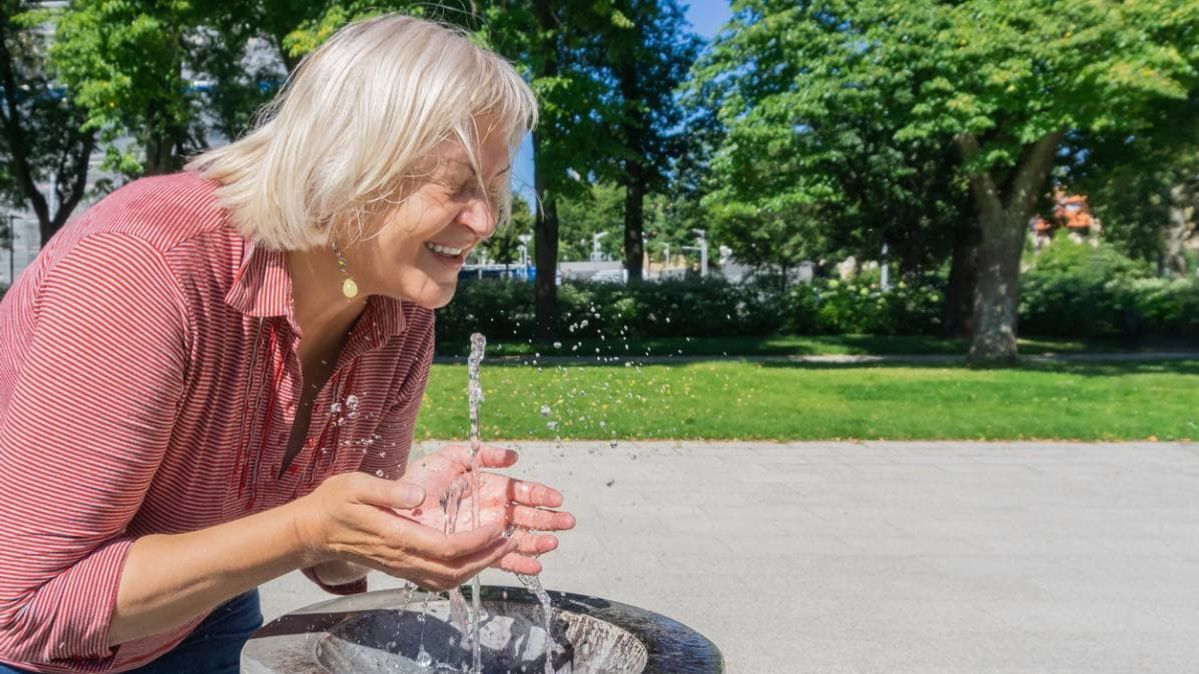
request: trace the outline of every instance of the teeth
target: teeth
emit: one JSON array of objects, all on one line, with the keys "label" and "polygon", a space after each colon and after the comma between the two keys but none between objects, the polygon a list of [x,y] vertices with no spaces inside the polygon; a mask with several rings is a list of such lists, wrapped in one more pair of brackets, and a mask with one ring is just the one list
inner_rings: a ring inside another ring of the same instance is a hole
[{"label": "teeth", "polygon": [[451,256],[457,256],[464,250],[460,248],[452,248],[428,242],[424,245],[431,251],[442,255]]}]

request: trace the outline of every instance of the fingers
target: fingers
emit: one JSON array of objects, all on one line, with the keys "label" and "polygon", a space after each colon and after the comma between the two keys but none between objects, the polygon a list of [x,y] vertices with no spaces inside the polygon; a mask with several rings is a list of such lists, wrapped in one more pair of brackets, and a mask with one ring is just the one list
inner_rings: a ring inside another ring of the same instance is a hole
[{"label": "fingers", "polygon": [[441,590],[457,587],[486,568],[500,565],[500,560],[513,553],[517,543],[511,539],[498,539],[482,550],[444,562],[428,561],[414,575],[413,580],[426,589]]},{"label": "fingers", "polygon": [[502,541],[502,525],[498,523],[489,524],[478,528],[446,535],[434,529],[397,516],[396,521],[401,523],[396,533],[396,545],[407,552],[426,558],[446,562],[477,554],[486,549],[497,541]]},{"label": "fingers", "polygon": [[[518,456],[514,450],[485,445],[480,448],[478,459],[479,466],[489,468],[504,468],[515,464]],[[467,471],[471,464],[471,453],[468,447],[457,445],[450,445],[442,448],[428,458],[439,462],[443,461],[459,472]]]},{"label": "fingers", "polygon": [[507,488],[509,501],[516,503],[530,506],[556,508],[561,506],[564,501],[562,494],[556,490],[542,484],[513,479],[508,482]]},{"label": "fingers", "polygon": [[514,506],[511,513],[512,524],[525,529],[540,531],[564,531],[573,528],[575,524],[575,520],[572,514],[565,512],[546,510],[525,506]]},{"label": "fingers", "polygon": [[501,557],[494,566],[506,571],[523,575],[534,575],[539,574],[542,570],[542,566],[538,560],[516,553],[508,553]]},{"label": "fingers", "polygon": [[425,491],[421,486],[414,483],[383,479],[362,473],[357,473],[350,478],[353,497],[362,503],[396,509],[409,509],[419,506],[425,500]]},{"label": "fingers", "polygon": [[504,468],[509,467],[515,464],[518,458],[518,454],[514,450],[486,445],[481,448],[479,455],[479,462],[482,467],[493,468]]},{"label": "fingers", "polygon": [[516,542],[515,550],[521,554],[531,556],[544,554],[557,549],[559,543],[556,536],[545,534],[539,534],[527,531],[518,530],[513,533],[512,537]]}]

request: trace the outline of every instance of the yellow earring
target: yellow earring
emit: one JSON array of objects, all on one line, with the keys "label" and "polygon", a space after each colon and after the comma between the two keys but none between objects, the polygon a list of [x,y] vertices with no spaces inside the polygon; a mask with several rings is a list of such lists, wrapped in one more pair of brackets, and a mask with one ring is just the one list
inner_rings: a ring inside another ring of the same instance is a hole
[{"label": "yellow earring", "polygon": [[349,275],[347,262],[334,241],[332,247],[333,251],[337,257],[337,266],[344,278],[341,284],[342,295],[348,299],[353,299],[358,295],[359,289],[355,280]]}]

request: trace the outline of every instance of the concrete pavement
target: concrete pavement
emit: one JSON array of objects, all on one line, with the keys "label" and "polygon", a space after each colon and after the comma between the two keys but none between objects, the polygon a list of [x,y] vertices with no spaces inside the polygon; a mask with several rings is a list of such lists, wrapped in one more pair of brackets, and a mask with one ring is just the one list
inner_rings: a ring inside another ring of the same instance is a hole
[{"label": "concrete pavement", "polygon": [[[990,672],[1199,672],[1199,443],[679,443],[527,443],[518,444],[523,456],[513,473],[560,487],[580,524],[562,537],[561,549],[544,558],[546,588],[598,595],[666,614],[700,631],[719,645],[731,673]],[[266,619],[327,597],[296,572],[262,587]],[[509,575],[488,571],[484,583],[518,585]],[[398,581],[375,574],[371,589],[396,586]],[[426,442],[414,456],[437,447]]]}]

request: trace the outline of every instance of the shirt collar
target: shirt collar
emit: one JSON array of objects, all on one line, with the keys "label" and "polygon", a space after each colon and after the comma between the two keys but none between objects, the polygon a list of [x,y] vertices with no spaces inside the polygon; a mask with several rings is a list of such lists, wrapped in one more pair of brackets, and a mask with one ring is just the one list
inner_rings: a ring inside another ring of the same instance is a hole
[{"label": "shirt collar", "polygon": [[[283,251],[268,248],[255,242],[246,242],[242,261],[235,273],[231,286],[225,296],[225,303],[249,317],[285,317],[297,335],[302,333],[295,321],[292,280],[286,264],[286,257]],[[353,332],[366,335],[371,346],[379,346],[391,337],[402,333],[407,329],[403,302],[390,297],[371,295],[357,325]]]}]

